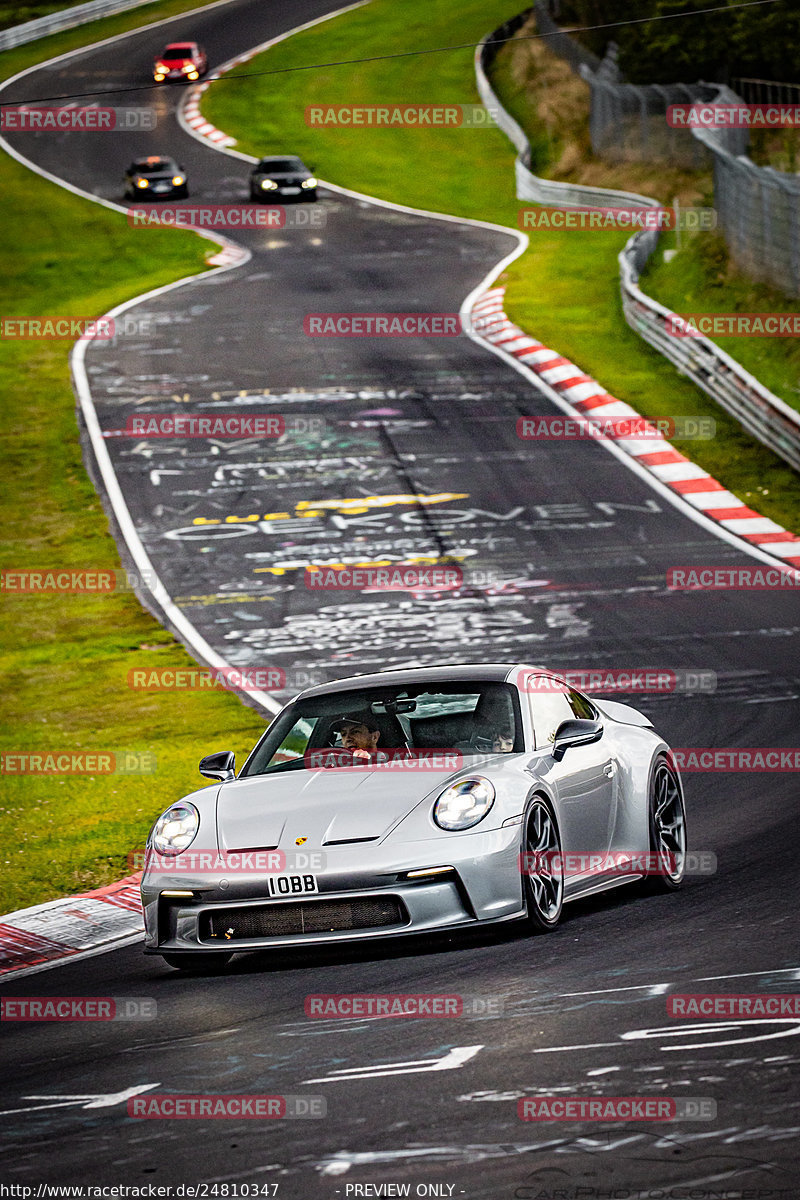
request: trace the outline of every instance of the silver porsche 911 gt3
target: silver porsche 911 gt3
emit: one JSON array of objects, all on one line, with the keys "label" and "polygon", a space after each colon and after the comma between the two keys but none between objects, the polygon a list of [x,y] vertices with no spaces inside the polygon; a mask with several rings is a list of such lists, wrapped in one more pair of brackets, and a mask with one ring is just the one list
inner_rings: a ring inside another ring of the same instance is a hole
[{"label": "silver porsche 911 gt3", "polygon": [[622,703],[586,697],[544,668],[519,664],[468,664],[396,670],[337,681],[305,690],[275,717],[237,775],[232,752],[215,753],[201,760],[200,773],[216,781],[173,805],[157,820],[148,838],[142,883],[147,952],[162,955],[171,966],[192,970],[221,967],[234,952],[409,935],[522,920],[535,932],[555,927],[566,902],[641,879],[667,891],[680,885],[686,866],[686,821],[681,779],[668,746],[642,714]]}]

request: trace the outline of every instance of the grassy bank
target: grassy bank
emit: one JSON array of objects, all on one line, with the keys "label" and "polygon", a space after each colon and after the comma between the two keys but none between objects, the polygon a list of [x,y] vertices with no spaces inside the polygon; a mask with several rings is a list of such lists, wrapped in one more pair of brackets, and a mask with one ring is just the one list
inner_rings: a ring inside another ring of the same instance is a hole
[{"label": "grassy bank", "polygon": [[[229,693],[143,693],[129,690],[126,678],[131,667],[193,667],[195,662],[128,592],[99,596],[29,596],[4,593],[0,657],[4,751],[25,753],[115,751],[147,753],[155,770],[149,774],[44,777],[4,775],[0,815],[0,913],[113,881],[129,872],[128,853],[141,846],[153,819],[168,803],[204,782],[195,768],[205,751],[230,747],[241,757],[263,727],[263,720]],[[69,342],[1,340],[0,386],[8,399],[1,437],[5,466],[0,479],[0,509],[5,537],[0,565],[5,569],[119,569],[120,562],[103,509],[83,467],[68,364]],[[215,247],[191,234],[152,229],[132,235],[123,216],[87,202],[35,176],[5,155],[0,160],[4,215],[0,237],[5,265],[3,314],[96,316],[127,297],[199,271]],[[56,42],[88,40],[86,27],[48,40],[50,55],[57,52]],[[23,57],[34,62],[45,42],[13,52],[15,70]],[[180,6],[147,6],[147,19]],[[10,73],[8,53],[0,63]]]},{"label": "grassy bank", "polygon": [[[375,0],[369,5],[285,41],[216,83],[204,96],[203,109],[209,120],[238,139],[238,148],[258,155],[281,148],[307,157],[321,177],[370,194],[414,206],[518,227],[521,205],[514,196],[513,147],[497,129],[312,128],[303,120],[307,105],[378,105],[390,102],[478,102],[470,49],[364,63],[299,70],[317,63],[452,44],[454,0],[406,0],[401,9],[391,0]],[[507,311],[524,329],[560,351],[603,382],[607,389],[649,416],[704,415],[716,419],[718,436],[710,442],[674,442],[731,490],[789,528],[800,529],[800,481],[796,473],[742,431],[738,425],[626,326],[619,303],[617,255],[628,235],[616,231],[532,231],[530,250],[506,271]],[[697,173],[634,165],[610,168],[587,153],[588,88],[536,41],[509,45],[501,53],[493,81],[503,101],[532,132],[539,171],[565,178],[656,195],[667,203],[677,195],[683,204],[702,203],[709,179]],[[458,42],[476,41],[512,14],[519,3],[469,1],[458,5]],[[544,73],[527,101],[538,62]],[[545,121],[537,116],[537,95],[545,107]],[[290,73],[242,78],[265,70]]]}]

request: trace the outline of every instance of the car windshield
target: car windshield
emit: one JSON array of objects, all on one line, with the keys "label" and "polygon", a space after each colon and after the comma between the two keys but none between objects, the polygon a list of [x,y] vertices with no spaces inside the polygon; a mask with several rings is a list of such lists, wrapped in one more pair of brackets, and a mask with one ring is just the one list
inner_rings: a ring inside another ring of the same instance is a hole
[{"label": "car windshield", "polygon": [[134,163],[133,170],[139,174],[145,176],[163,173],[172,171],[174,166],[169,160],[157,160],[157,161]]},{"label": "car windshield", "polygon": [[300,171],[305,170],[302,163],[298,158],[292,159],[267,159],[263,160],[259,163],[258,170],[273,173],[280,173]]},{"label": "car windshield", "polygon": [[193,53],[193,47],[190,45],[172,45],[167,47],[161,57],[165,59],[176,59],[191,58]]},{"label": "car windshield", "polygon": [[[240,778],[288,770],[315,769],[321,765],[319,751],[343,747],[342,723],[349,722],[349,729],[360,728],[364,743],[356,748],[396,751],[456,750],[465,755],[511,753],[525,749],[516,690],[510,684],[481,681],[459,681],[342,691],[299,700],[284,711],[269,728],[241,772]],[[345,753],[341,762],[326,765],[347,765]]]}]

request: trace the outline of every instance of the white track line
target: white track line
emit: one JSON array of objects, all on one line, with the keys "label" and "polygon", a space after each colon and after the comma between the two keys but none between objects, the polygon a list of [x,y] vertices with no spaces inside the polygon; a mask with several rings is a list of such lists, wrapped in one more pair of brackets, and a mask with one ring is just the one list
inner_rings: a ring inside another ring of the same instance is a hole
[{"label": "white track line", "polygon": [[[70,358],[74,384],[94,453],[113,512],[129,552],[143,580],[153,580],[147,589],[195,658],[213,669],[229,668],[229,664],[209,644],[175,604],[153,567],[137,532],[115,474],[97,416],[85,367],[86,341],[77,341],[74,346]],[[87,192],[45,170],[19,152],[0,135],[0,146],[13,158],[42,178],[80,197],[127,216],[128,209],[124,206]],[[14,82],[37,71],[131,36],[186,17],[183,15],[158,21],[65,53],[25,69],[0,84],[0,93]],[[217,233],[187,226],[196,234],[221,246],[220,254],[209,260],[217,273],[237,269],[252,258],[250,251]],[[134,306],[209,276],[212,272],[204,271],[141,294],[117,306],[104,315],[113,318]],[[275,715],[283,706],[266,692],[254,691],[247,694],[268,713]],[[205,11],[226,5],[233,0],[215,0]]]}]

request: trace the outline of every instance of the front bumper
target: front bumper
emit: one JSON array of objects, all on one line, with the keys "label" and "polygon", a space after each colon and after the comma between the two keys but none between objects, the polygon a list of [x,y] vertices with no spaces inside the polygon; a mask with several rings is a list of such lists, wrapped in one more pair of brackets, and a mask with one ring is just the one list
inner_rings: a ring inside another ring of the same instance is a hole
[{"label": "front bumper", "polygon": [[179,185],[170,185],[168,189],[158,190],[151,187],[146,189],[134,188],[135,200],[144,201],[153,201],[166,200],[185,197],[188,193],[186,184]]},{"label": "front bumper", "polygon": [[[201,875],[153,873],[146,870],[141,885],[148,953],[207,950],[228,952],[358,941],[446,930],[516,919],[524,915],[519,859],[520,825],[511,825],[482,834],[464,834],[413,845],[359,847],[362,861],[354,865],[354,847],[328,850],[325,870],[317,873],[319,892],[308,896],[279,899],[267,896],[263,876],[249,874],[232,878],[209,872]],[[453,869],[447,874],[408,879],[406,872],[447,865]],[[353,913],[379,912],[381,924],[353,925]],[[330,913],[333,926],[341,923],[343,908],[348,927],[322,928]],[[192,896],[170,897],[162,893],[176,890],[192,892]],[[267,933],[278,926],[291,932]]]}]

